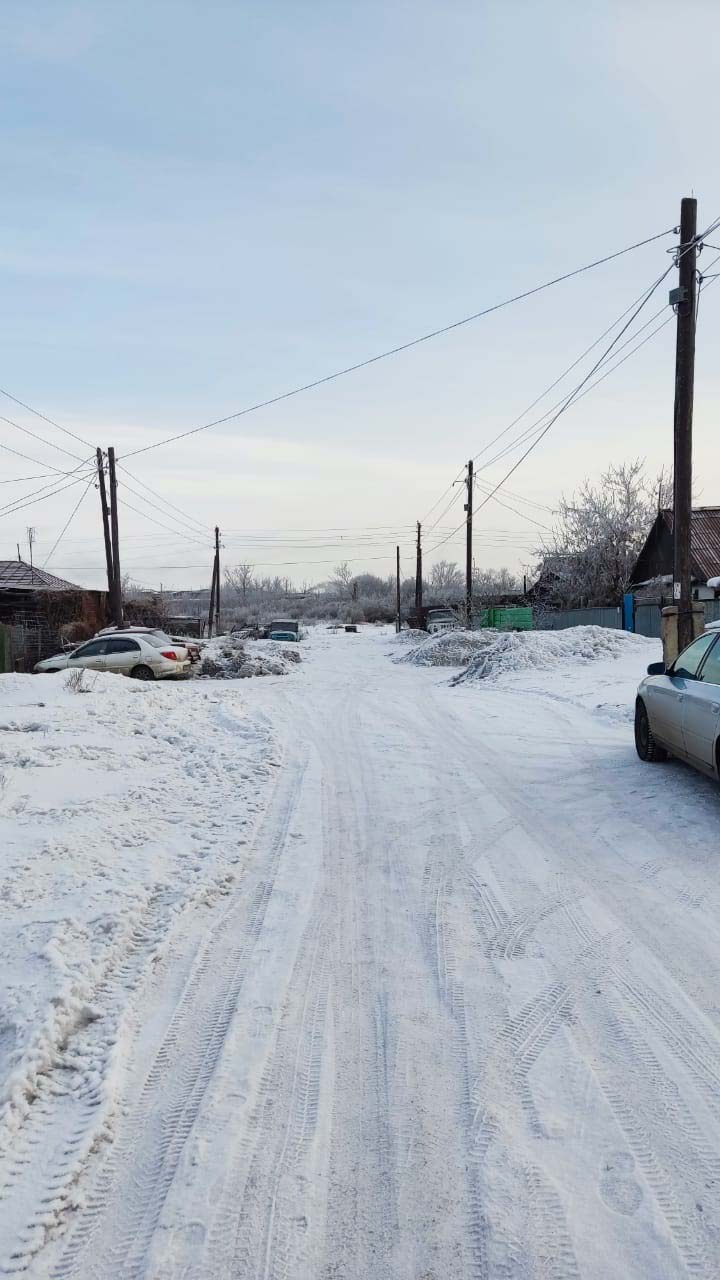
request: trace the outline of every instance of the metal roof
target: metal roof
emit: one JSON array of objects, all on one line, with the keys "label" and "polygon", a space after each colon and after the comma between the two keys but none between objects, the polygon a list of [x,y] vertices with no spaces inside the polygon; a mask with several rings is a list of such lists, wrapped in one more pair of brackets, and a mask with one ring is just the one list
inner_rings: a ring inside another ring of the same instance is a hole
[{"label": "metal roof", "polygon": [[17,560],[0,561],[0,592],[5,590],[22,591],[78,591],[83,589],[74,584],[53,575],[37,567],[32,567],[27,563]]},{"label": "metal roof", "polygon": [[[695,579],[704,583],[710,578],[720,575],[720,507],[700,507],[692,509],[691,522],[691,544],[692,574]],[[665,522],[672,533],[673,527],[673,510],[665,509],[662,514]]]}]

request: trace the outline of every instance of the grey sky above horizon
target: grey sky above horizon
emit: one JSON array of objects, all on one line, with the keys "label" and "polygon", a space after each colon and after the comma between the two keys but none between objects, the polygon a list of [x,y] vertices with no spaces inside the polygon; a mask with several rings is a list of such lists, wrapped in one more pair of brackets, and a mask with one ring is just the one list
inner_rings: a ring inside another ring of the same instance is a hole
[{"label": "grey sky above horizon", "polygon": [[[3,193],[0,246],[3,293],[0,385],[91,442],[129,453],[390,348],[677,223],[681,195],[697,195],[701,227],[720,214],[716,148],[720,13],[712,3],[667,3],[393,2],[222,3],[7,0],[0,10]],[[329,385],[128,461],[132,473],[208,530],[170,532],[150,521],[177,526],[170,510],[151,507],[124,486],[122,567],[145,586],[203,585],[209,577],[212,525],[223,529],[226,565],[243,560],[300,582],[322,580],[345,558],[359,571],[392,572],[397,539],[410,573],[412,530],[466,462],[525,408],[667,266],[672,237]],[[559,421],[508,483],[515,512],[491,502],[477,515],[476,563],[523,570],[558,498],[612,463],[643,456],[652,474],[671,463],[674,327],[672,323]],[[702,299],[698,335],[695,431],[695,492],[702,503],[720,503],[717,346],[720,328],[720,288]],[[103,585],[98,497],[91,487],[47,568],[84,584]],[[12,557],[29,524],[37,528],[36,560],[44,562],[82,492],[77,486],[15,514],[2,514],[0,558]],[[77,463],[0,420],[0,442],[43,465],[0,451],[3,482]],[[91,452],[0,395],[0,413],[84,459]],[[462,534],[431,550],[463,517],[458,501],[426,541],[426,561],[462,558]],[[37,486],[30,481],[0,484],[0,508]],[[480,474],[484,484],[497,483],[518,452]],[[648,308],[650,314],[665,302],[672,275]],[[538,407],[538,414],[574,383],[570,380]]]}]

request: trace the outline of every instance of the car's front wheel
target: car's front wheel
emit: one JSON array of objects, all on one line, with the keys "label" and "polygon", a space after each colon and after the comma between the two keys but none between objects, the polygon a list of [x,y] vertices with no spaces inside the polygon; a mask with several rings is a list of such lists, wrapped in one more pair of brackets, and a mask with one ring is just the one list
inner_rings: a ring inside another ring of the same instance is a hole
[{"label": "car's front wheel", "polygon": [[636,702],[635,713],[635,743],[638,756],[645,762],[661,762],[667,760],[667,751],[657,743],[651,729],[646,707],[642,699],[638,698]]},{"label": "car's front wheel", "polygon": [[150,667],[141,663],[133,668],[130,673],[131,677],[137,679],[147,681],[151,681],[155,679],[154,673]]}]

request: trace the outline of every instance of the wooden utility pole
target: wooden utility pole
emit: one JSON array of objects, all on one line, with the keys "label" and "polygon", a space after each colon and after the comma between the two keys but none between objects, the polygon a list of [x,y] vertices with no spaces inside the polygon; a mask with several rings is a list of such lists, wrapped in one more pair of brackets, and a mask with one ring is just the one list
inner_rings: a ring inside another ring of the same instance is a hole
[{"label": "wooden utility pole", "polygon": [[102,449],[97,447],[97,459],[98,479],[101,504],[108,587],[108,598],[111,610],[113,606],[114,576],[109,514],[108,510],[103,456]]},{"label": "wooden utility pole", "polygon": [[466,513],[466,601],[465,608],[467,629],[471,629],[473,608],[472,596],[473,556],[472,540],[473,536],[473,459],[469,459],[467,466],[466,486],[467,490],[467,500],[464,508]]},{"label": "wooden utility pole", "polygon": [[671,294],[671,300],[676,302],[677,323],[674,416],[674,512],[673,529],[674,543],[673,602],[678,608],[678,647],[681,652],[693,639],[691,580],[692,455],[692,426],[694,381],[697,278],[696,267],[697,200],[691,197],[682,199],[678,255],[679,277],[678,289]]},{"label": "wooden utility pole", "polygon": [[216,636],[220,631],[220,531],[216,525],[215,530],[215,619]]},{"label": "wooden utility pole", "polygon": [[417,521],[416,567],[415,595],[416,625],[422,627],[422,598],[423,594],[422,571],[421,523]]},{"label": "wooden utility pole", "polygon": [[112,556],[112,578],[113,586],[111,596],[111,608],[114,626],[121,627],[123,623],[123,609],[121,576],[119,550],[119,534],[117,500],[117,485],[114,447],[108,447],[108,462],[110,497],[110,513]]},{"label": "wooden utility pole", "polygon": [[217,551],[213,559],[213,566],[210,595],[208,618],[208,636],[212,638],[213,632],[213,620],[215,607],[216,581],[218,567],[217,556]]},{"label": "wooden utility pole", "polygon": [[399,633],[401,629],[401,591],[400,568],[400,547],[396,545],[396,632]]}]

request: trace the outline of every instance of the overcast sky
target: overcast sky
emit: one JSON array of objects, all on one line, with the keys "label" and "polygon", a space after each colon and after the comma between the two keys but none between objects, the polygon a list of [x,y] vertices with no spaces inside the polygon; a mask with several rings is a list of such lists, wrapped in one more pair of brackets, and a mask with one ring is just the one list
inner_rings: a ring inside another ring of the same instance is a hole
[{"label": "overcast sky", "polygon": [[[681,195],[697,194],[701,226],[720,214],[717,144],[720,14],[716,4],[491,2],[452,0],[282,0],[243,2],[5,0],[0,8],[2,132],[0,385],[95,446],[113,444],[121,456],[379,353],[677,223]],[[671,236],[595,271],[311,392],[129,460],[131,474],[185,514],[180,516],[123,474],[122,565],[143,585],[200,585],[210,577],[212,525],[223,529],[226,564],[249,559],[258,571],[321,581],[341,559],[386,575],[399,537],[408,573],[412,530],[461,469],[617,317],[667,266]],[[674,332],[672,323],[557,423],[509,482],[511,510],[490,501],[477,516],[476,561],[483,566],[526,564],[558,497],[611,463],[642,455],[653,472],[671,460]],[[0,479],[44,477],[0,485],[2,508],[91,456],[92,450],[0,396],[0,413],[76,455],[72,458],[0,421],[0,442],[34,460],[0,452]],[[696,492],[704,503],[720,503],[719,388],[720,289],[710,289],[700,308],[696,397]],[[75,581],[102,585],[102,545],[97,492],[91,487],[47,567]],[[36,561],[43,563],[86,486],[84,482],[21,511],[2,515],[0,558],[14,556],[30,524],[37,528]],[[461,498],[432,531],[441,503],[427,521],[427,558],[462,558],[461,534],[430,552],[462,519]],[[499,481],[520,450],[479,474],[485,484]],[[663,305],[674,272],[638,322]],[[521,424],[518,431],[573,384],[569,380]]]}]

